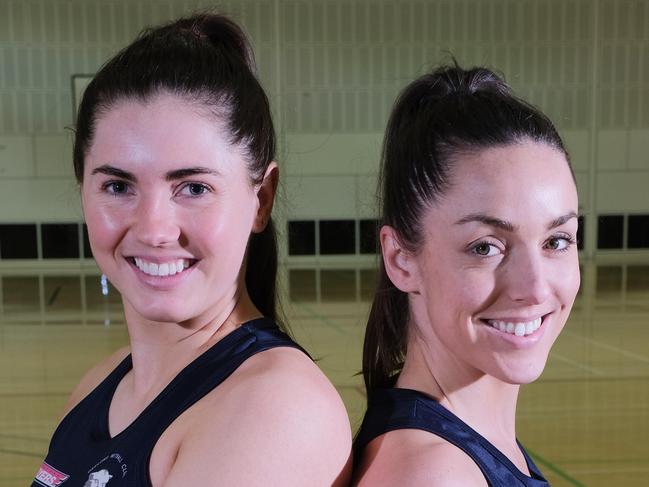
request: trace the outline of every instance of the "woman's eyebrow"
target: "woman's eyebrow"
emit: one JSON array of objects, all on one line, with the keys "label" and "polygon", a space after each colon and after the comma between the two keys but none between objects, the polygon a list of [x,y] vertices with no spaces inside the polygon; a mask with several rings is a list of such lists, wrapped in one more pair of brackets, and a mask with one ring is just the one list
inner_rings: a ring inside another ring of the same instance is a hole
[{"label": "woman's eyebrow", "polygon": [[[504,230],[509,232],[513,232],[517,230],[517,226],[507,221],[481,213],[477,213],[473,214],[469,214],[454,223],[458,224],[463,224],[471,222],[478,222]],[[574,212],[570,212],[555,219],[548,225],[547,229],[550,230],[562,225],[571,219],[579,216]]]},{"label": "woman's eyebrow", "polygon": [[553,229],[562,225],[568,221],[573,218],[578,218],[578,217],[577,213],[573,212],[569,212],[569,213],[557,218],[551,222],[548,226],[548,230],[549,230]]},{"label": "woman's eyebrow", "polygon": [[94,169],[91,173],[91,175],[98,174],[102,174],[115,177],[129,181],[134,182],[138,181],[134,174],[131,173],[110,165],[106,164]]},{"label": "woman's eyebrow", "polygon": [[185,178],[190,176],[199,175],[209,174],[219,176],[220,174],[217,170],[211,169],[198,166],[200,167],[193,167],[174,170],[167,172],[165,178],[168,181],[176,180]]},{"label": "woman's eyebrow", "polygon": [[478,213],[474,213],[466,216],[455,222],[456,225],[472,222],[477,222],[481,223],[501,229],[510,232],[514,232],[518,227],[510,222],[494,217],[484,214]]}]

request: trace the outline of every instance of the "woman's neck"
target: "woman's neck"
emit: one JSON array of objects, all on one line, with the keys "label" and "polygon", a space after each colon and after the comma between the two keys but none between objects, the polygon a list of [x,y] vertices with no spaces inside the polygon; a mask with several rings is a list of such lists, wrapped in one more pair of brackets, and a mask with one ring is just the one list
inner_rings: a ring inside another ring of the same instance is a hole
[{"label": "woman's neck", "polygon": [[235,293],[224,304],[216,309],[208,310],[201,315],[179,323],[169,323],[153,322],[145,319],[124,299],[125,316],[129,332],[133,369],[133,393],[137,395],[147,395],[161,389],[179,372],[195,359],[243,323],[261,315],[252,302],[244,288],[241,292]]},{"label": "woman's neck", "polygon": [[418,390],[431,396],[494,444],[499,445],[515,442],[515,416],[519,385],[509,384],[475,369],[446,353],[442,347],[432,347],[419,338],[415,337],[409,341],[404,366],[395,387]]}]

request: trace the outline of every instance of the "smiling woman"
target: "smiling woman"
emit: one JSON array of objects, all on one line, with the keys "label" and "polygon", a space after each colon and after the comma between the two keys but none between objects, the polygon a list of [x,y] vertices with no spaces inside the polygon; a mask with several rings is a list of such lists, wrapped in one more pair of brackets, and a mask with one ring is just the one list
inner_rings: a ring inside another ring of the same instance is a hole
[{"label": "smiling woman", "polygon": [[542,373],[551,347],[564,326],[580,284],[576,244],[578,202],[575,182],[564,145],[551,122],[541,112],[513,95],[506,84],[491,71],[481,68],[465,70],[455,66],[441,68],[409,84],[397,101],[386,132],[382,167],[383,225],[380,232],[382,259],[379,283],[367,326],[364,349],[363,368],[368,395],[368,410],[356,440],[357,484],[364,486],[496,485],[540,487],[549,485],[515,437],[515,410],[520,385],[533,381]]},{"label": "smiling woman", "polygon": [[[96,122],[95,137],[84,161],[83,206],[94,256],[102,269],[123,295],[126,316],[135,313],[149,320],[164,322],[211,321],[224,322],[237,302],[243,308],[251,306],[239,278],[250,233],[263,230],[263,222],[269,215],[277,174],[276,163],[270,163],[262,181],[257,184],[251,183],[246,160],[240,147],[231,147],[223,123],[193,103],[170,93],[160,93],[145,102],[127,99],[117,103]],[[239,323],[247,317],[233,319]]]},{"label": "smiling woman", "polygon": [[131,343],[88,372],[74,392],[33,485],[99,486],[276,485],[345,485],[352,439],[345,409],[334,388],[304,352],[277,325],[275,287],[277,256],[271,213],[278,180],[278,165],[273,161],[275,142],[268,101],[254,74],[252,55],[245,36],[235,24],[220,15],[200,15],[148,30],[106,64],[88,86],[80,106],[73,157],[92,251],[99,266],[121,294]]}]

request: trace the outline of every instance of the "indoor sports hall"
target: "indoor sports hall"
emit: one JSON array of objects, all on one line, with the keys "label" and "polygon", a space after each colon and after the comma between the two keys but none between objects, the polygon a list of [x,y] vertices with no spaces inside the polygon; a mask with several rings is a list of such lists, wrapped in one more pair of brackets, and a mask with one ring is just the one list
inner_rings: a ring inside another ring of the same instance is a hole
[{"label": "indoor sports hall", "polygon": [[523,388],[518,408],[517,434],[554,486],[649,486],[649,138],[649,3],[645,0],[236,0],[220,2],[172,0],[0,0],[0,487],[27,486],[39,466],[68,395],[86,369],[128,341],[119,295],[95,265],[88,242],[71,163],[74,113],[85,85],[105,60],[133,39],[142,28],[201,9],[215,8],[239,21],[253,40],[260,78],[271,99],[279,139],[280,195],[273,214],[279,233],[282,309],[294,337],[312,354],[343,396],[355,432],[366,406],[360,370],[363,337],[377,266],[377,174],[383,129],[398,90],[432,66],[455,58],[462,66],[485,65],[499,70],[520,95],[542,108],[557,124],[570,152],[580,195],[580,239],[581,287],[569,321],[554,347],[541,379]]}]

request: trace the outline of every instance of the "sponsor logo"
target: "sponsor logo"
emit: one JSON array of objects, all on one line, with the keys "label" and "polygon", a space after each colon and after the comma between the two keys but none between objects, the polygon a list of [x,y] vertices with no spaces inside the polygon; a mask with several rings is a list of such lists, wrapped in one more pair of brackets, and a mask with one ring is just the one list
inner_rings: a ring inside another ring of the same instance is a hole
[{"label": "sponsor logo", "polygon": [[60,485],[66,481],[70,476],[59,471],[51,466],[44,461],[35,477],[35,481],[39,484],[46,487],[55,487]]}]

